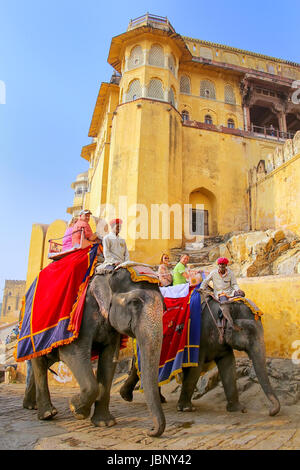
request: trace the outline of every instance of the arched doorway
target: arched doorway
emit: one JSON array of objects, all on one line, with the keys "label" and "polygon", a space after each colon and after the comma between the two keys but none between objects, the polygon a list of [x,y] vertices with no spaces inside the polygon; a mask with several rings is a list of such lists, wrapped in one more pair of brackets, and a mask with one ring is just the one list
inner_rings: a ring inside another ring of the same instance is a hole
[{"label": "arched doorway", "polygon": [[189,225],[190,237],[195,237],[193,241],[200,241],[205,237],[212,236],[217,234],[216,207],[216,199],[212,192],[203,187],[195,190],[190,193],[189,198],[190,209],[189,218]]}]

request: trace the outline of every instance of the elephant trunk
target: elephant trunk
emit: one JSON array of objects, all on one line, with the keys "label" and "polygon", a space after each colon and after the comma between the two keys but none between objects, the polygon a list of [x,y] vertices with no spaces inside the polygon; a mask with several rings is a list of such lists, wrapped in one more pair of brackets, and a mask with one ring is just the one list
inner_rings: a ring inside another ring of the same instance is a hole
[{"label": "elephant trunk", "polygon": [[266,367],[265,348],[263,338],[261,338],[256,344],[252,346],[248,352],[248,354],[253,363],[254,369],[257,376],[259,382],[265,394],[270,401],[269,416],[275,416],[280,410],[280,403],[271,386],[268,376]]},{"label": "elephant trunk", "polygon": [[147,405],[154,424],[153,428],[147,435],[157,437],[164,432],[166,423],[164,413],[162,409],[158,385],[158,378],[159,364],[162,341],[162,308],[161,301],[157,295],[146,303],[143,310],[143,319],[139,324],[135,333],[136,339],[140,349],[141,367],[141,379]]},{"label": "elephant trunk", "polygon": [[158,437],[164,432],[166,423],[164,414],[162,409],[158,385],[158,373],[159,355],[157,356],[157,352],[143,344],[140,348],[141,356],[141,368],[142,384],[147,405],[154,424],[154,428],[147,432],[149,436]]}]

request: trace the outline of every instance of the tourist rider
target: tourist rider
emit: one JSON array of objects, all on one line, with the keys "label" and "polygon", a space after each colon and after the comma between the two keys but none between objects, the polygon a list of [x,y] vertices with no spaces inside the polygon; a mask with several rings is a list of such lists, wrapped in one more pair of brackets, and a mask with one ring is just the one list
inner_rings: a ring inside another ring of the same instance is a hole
[{"label": "tourist rider", "polygon": [[72,235],[74,226],[78,220],[78,217],[72,217],[72,218],[68,224],[67,228],[63,237],[63,243],[62,250],[65,251],[72,249],[73,246],[72,241]]},{"label": "tourist rider", "polygon": [[123,221],[118,218],[111,220],[109,224],[111,229],[110,233],[106,235],[103,239],[103,247],[104,263],[100,266],[109,269],[114,269],[118,265],[127,261],[129,261],[129,254],[125,240],[119,236],[121,229]]},{"label": "tourist rider", "polygon": [[72,238],[72,243],[73,247],[80,247],[82,229],[84,234],[84,239],[87,240],[92,243],[93,242],[100,242],[100,240],[97,234],[98,233],[93,233],[89,223],[91,212],[92,211],[87,210],[84,210],[80,211],[78,220],[73,227]]},{"label": "tourist rider", "polygon": [[164,253],[161,257],[160,262],[159,268],[158,269],[158,273],[161,287],[166,287],[172,285],[172,281],[173,281],[171,269],[169,261],[169,257],[168,255]]},{"label": "tourist rider", "polygon": [[187,271],[186,270],[186,266],[189,260],[189,255],[185,254],[183,254],[180,259],[180,260],[176,265],[173,271],[173,285],[186,284],[189,280],[189,275]]}]

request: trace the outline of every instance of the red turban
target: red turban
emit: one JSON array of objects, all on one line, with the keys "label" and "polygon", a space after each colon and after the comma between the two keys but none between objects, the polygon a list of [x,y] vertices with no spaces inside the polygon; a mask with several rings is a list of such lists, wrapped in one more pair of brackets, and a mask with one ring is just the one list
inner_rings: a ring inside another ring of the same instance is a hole
[{"label": "red turban", "polygon": [[230,261],[226,258],[218,258],[217,263],[218,264],[226,264],[226,266],[229,262]]},{"label": "red turban", "polygon": [[116,218],[117,219],[112,219],[110,222],[110,224],[111,226],[116,225],[121,225],[123,223],[122,219]]}]

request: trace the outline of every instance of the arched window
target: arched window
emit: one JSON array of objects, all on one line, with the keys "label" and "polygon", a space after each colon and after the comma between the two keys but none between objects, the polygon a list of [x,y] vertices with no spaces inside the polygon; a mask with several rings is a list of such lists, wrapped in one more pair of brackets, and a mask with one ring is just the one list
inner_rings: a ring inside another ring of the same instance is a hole
[{"label": "arched window", "polygon": [[205,124],[213,124],[213,121],[211,115],[205,115],[205,116],[204,120]]},{"label": "arched window", "polygon": [[173,88],[171,87],[168,94],[168,99],[169,103],[173,105],[175,108],[175,94]]},{"label": "arched window", "polygon": [[132,101],[141,97],[142,96],[142,92],[140,82],[137,78],[130,83],[127,94],[126,95],[126,102]]},{"label": "arched window", "polygon": [[175,58],[174,58],[173,54],[170,54],[168,58],[168,66],[170,70],[171,70],[173,74],[175,74],[176,64]]},{"label": "arched window", "polygon": [[234,91],[232,86],[230,85],[225,85],[224,93],[224,97],[225,103],[232,104],[236,104],[236,101]]},{"label": "arched window", "polygon": [[149,85],[148,84],[147,96],[150,98],[159,99],[157,100],[162,100],[164,99],[164,95],[163,91],[162,82],[158,79],[151,79]]},{"label": "arched window", "polygon": [[216,99],[215,87],[213,83],[207,80],[203,80],[200,84],[200,96],[207,99]]},{"label": "arched window", "polygon": [[149,65],[151,65],[163,67],[164,65],[164,53],[163,49],[160,45],[156,44],[154,44],[151,48],[149,54]]},{"label": "arched window", "polygon": [[131,51],[130,56],[128,62],[128,68],[129,70],[133,68],[137,67],[143,64],[143,52],[141,46],[135,46]]},{"label": "arched window", "polygon": [[181,116],[182,114],[182,119],[185,123],[185,121],[189,121],[190,120],[189,116],[189,112],[185,110],[183,112],[182,110]]},{"label": "arched window", "polygon": [[235,128],[235,124],[234,120],[230,118],[231,119],[228,119],[227,123],[227,127],[230,128],[234,129]]},{"label": "arched window", "polygon": [[191,93],[190,80],[188,76],[184,75],[183,74],[180,78],[180,92],[183,93],[189,94]]}]

